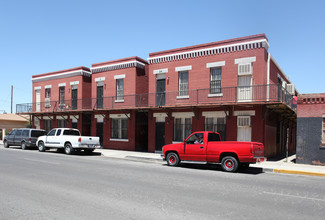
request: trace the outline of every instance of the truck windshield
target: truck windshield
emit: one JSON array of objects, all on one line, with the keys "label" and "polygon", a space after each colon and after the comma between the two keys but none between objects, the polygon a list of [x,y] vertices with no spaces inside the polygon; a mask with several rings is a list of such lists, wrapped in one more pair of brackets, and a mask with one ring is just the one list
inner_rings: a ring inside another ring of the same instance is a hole
[{"label": "truck windshield", "polygon": [[208,136],[208,142],[219,141],[220,141],[220,136],[218,134],[214,133],[209,133]]},{"label": "truck windshield", "polygon": [[80,135],[79,131],[75,130],[64,130],[63,135],[77,136],[81,136]]},{"label": "truck windshield", "polygon": [[31,133],[31,137],[38,137],[46,135],[46,132],[44,131],[32,130]]}]

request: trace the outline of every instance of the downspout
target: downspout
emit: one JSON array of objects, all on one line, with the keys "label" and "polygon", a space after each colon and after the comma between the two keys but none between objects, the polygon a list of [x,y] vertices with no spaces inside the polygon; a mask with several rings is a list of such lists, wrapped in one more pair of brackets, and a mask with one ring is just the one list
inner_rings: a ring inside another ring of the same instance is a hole
[{"label": "downspout", "polygon": [[270,86],[269,88],[270,80],[270,63],[271,55],[272,54],[268,53],[267,69],[267,92],[266,90],[267,94],[266,95],[267,101],[269,101],[269,97],[270,93],[269,94],[270,90],[269,92]]}]

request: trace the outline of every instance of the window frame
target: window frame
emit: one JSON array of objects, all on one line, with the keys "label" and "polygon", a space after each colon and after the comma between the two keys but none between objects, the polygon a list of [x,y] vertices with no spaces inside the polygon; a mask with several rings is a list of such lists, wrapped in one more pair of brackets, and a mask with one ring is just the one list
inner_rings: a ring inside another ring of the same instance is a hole
[{"label": "window frame", "polygon": [[[174,122],[174,131],[173,142],[183,142],[192,132],[192,117],[175,117]],[[180,128],[181,130],[181,134],[179,135],[177,133]],[[181,123],[176,123],[179,119]],[[180,139],[177,139],[178,135],[179,137],[180,135]],[[176,127],[179,126],[180,124],[180,127]],[[191,121],[190,122],[190,123],[187,122]],[[190,129],[187,128],[191,127],[190,128]]]},{"label": "window frame", "polygon": [[[218,133],[220,134],[221,138],[224,142],[225,138],[226,128],[226,117],[205,117],[205,131],[219,132]],[[223,129],[224,130],[219,129],[222,125]],[[208,128],[208,127],[212,126],[212,129]],[[209,124],[208,121],[211,121]],[[223,121],[222,122],[222,123],[219,122]]]},{"label": "window frame", "polygon": [[[212,95],[222,94],[222,68],[221,66],[219,67],[211,67],[210,70],[210,94]],[[220,76],[220,79],[213,79],[213,75],[215,72],[215,78],[219,78]],[[215,88],[213,88],[213,84],[215,84]]]},{"label": "window frame", "polygon": [[[188,98],[189,96],[189,71],[187,70],[183,71],[179,71],[178,74],[178,97],[181,98]],[[187,83],[182,82],[182,77],[185,73],[187,75],[186,79],[187,77]],[[186,89],[183,89],[185,85]]]},{"label": "window frame", "polygon": [[[111,121],[111,135],[110,140],[113,141],[126,141],[130,140],[128,138],[129,133],[128,130],[129,125],[128,124],[128,118],[112,118]],[[115,135],[115,133],[117,130],[117,135]],[[123,131],[127,133],[125,133],[123,135]],[[116,128],[114,127],[117,126]],[[124,125],[124,127],[122,126]],[[123,123],[124,121],[124,124]]]},{"label": "window frame", "polygon": [[[121,79],[116,79],[116,101],[120,101],[120,102],[124,101],[124,78],[119,78]],[[119,88],[120,85],[123,88]]]}]

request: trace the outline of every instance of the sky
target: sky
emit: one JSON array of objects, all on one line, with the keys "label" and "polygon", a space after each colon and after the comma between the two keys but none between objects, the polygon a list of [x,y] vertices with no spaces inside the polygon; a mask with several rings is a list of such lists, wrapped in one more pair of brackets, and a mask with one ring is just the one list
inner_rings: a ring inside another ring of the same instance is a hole
[{"label": "sky", "polygon": [[81,66],[89,67],[95,63],[135,56],[147,59],[150,53],[170,49],[258,34],[265,33],[268,38],[270,46],[269,51],[297,89],[299,93],[325,93],[325,72],[323,67],[325,59],[325,12],[325,0],[302,1],[298,0],[274,0],[270,1],[256,0],[203,0],[191,1],[175,0],[119,1],[81,0],[20,0],[0,0],[0,114],[3,110],[10,114],[11,85],[14,86],[14,101],[13,112],[16,112],[16,104],[32,103],[32,75],[56,71]]}]

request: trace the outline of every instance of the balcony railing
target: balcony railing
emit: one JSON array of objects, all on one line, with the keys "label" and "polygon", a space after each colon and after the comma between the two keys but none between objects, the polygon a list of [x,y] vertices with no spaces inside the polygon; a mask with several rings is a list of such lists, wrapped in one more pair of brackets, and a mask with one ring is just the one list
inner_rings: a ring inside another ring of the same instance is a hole
[{"label": "balcony railing", "polygon": [[[108,110],[132,108],[143,108],[166,107],[196,106],[201,105],[220,105],[240,103],[283,103],[289,106],[295,111],[296,106],[293,102],[293,96],[286,91],[283,87],[275,84],[270,85],[261,85],[245,87],[224,87],[219,90],[204,89],[190,90],[187,91],[186,95],[180,94],[179,91],[167,92],[130,95],[98,98],[76,99],[72,100],[40,102],[23,104],[16,104],[16,113],[56,112],[75,111],[99,110],[103,109]],[[219,93],[210,93],[216,91]]]}]

